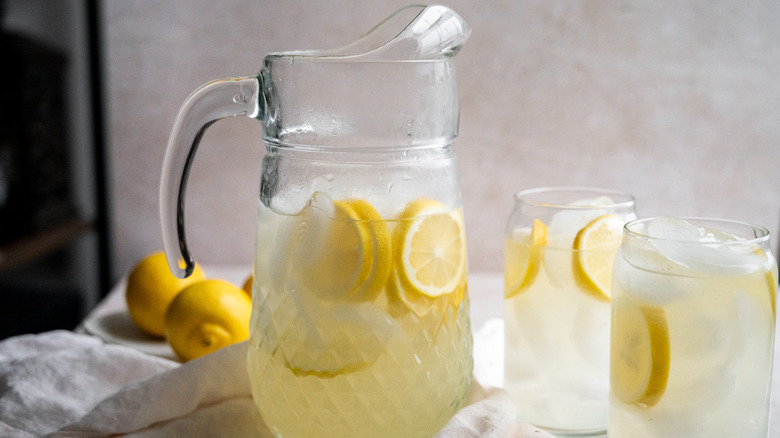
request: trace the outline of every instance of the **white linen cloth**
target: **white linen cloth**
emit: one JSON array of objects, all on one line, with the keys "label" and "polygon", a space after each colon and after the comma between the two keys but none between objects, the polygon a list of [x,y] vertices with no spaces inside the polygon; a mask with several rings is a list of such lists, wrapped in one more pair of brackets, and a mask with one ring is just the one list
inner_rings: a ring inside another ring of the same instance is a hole
[{"label": "white linen cloth", "polygon": [[[23,335],[0,342],[0,436],[9,438],[46,437],[168,437],[172,436],[201,437],[272,437],[252,402],[246,370],[246,341],[184,364],[145,354],[125,346],[106,344],[96,337],[65,331],[55,331],[37,335]],[[483,437],[542,438],[551,436],[532,427],[515,422],[515,408],[504,391],[495,387],[484,388],[476,383],[470,404],[456,415],[436,437]]]}]

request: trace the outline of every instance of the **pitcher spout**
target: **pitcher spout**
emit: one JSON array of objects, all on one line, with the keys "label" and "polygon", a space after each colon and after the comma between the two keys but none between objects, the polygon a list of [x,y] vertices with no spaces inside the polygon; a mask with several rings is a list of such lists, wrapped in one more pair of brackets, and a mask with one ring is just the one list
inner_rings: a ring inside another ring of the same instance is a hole
[{"label": "pitcher spout", "polygon": [[441,5],[412,5],[399,9],[352,43],[332,49],[278,53],[277,56],[304,56],[334,58],[339,58],[345,61],[412,61],[440,59],[455,56],[471,34],[471,29],[463,18],[451,9]]}]

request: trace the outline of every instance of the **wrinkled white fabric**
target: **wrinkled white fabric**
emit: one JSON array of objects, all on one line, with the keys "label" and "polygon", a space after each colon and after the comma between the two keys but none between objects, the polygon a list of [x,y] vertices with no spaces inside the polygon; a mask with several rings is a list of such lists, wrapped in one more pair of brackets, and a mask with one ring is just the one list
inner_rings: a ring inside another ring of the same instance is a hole
[{"label": "wrinkled white fabric", "polygon": [[[65,331],[57,331],[36,335],[24,335],[0,342],[0,436],[14,438],[40,437],[97,437],[120,436],[149,438],[177,436],[198,437],[272,437],[252,402],[246,370],[246,343],[237,344],[183,365],[139,352],[128,347],[106,344],[94,337]],[[502,389],[484,388],[475,384],[471,404],[454,416],[436,438],[483,437],[541,438],[551,436],[515,422],[515,408]]]}]

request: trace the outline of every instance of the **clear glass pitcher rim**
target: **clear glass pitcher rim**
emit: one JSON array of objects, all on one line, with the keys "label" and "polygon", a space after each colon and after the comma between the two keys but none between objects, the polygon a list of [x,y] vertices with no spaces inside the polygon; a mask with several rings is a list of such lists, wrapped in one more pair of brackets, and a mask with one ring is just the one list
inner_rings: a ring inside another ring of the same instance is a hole
[{"label": "clear glass pitcher rim", "polygon": [[336,55],[318,54],[317,51],[286,51],[282,52],[273,52],[269,53],[264,57],[264,61],[269,62],[274,62],[285,61],[289,63],[301,62],[316,63],[342,63],[346,64],[350,63],[371,64],[430,64],[447,63],[452,62],[453,57],[447,57],[432,59],[385,59],[387,60],[366,58],[361,55]]},{"label": "clear glass pitcher rim", "polygon": [[[458,53],[471,34],[471,30],[465,20],[449,7],[442,5],[412,4],[399,8],[368,31],[353,41],[337,47],[322,49],[278,51],[267,54],[263,60],[269,61],[276,60],[303,61],[307,62],[416,63],[447,62]],[[416,42],[415,49],[405,43],[410,41]]]}]

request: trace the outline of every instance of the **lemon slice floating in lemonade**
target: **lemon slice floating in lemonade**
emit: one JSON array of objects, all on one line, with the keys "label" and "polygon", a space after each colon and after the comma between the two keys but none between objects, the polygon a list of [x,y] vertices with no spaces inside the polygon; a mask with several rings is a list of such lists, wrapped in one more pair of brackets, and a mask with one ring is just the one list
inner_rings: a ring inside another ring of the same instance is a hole
[{"label": "lemon slice floating in lemonade", "polygon": [[421,295],[431,298],[436,298],[456,291],[466,273],[466,249],[463,219],[459,210],[450,210],[438,201],[422,198],[409,203],[401,214],[399,224],[394,236],[394,261],[401,287],[408,293]]},{"label": "lemon slice floating in lemonade", "polygon": [[603,301],[610,301],[611,295],[612,270],[615,250],[620,243],[622,236],[622,227],[623,223],[616,215],[607,214],[598,217],[590,222],[578,232],[573,243],[573,269],[575,280],[587,292],[596,298]]},{"label": "lemon slice floating in lemonade", "polygon": [[507,241],[506,252],[505,298],[509,298],[518,294],[532,284],[538,272],[543,260],[543,252],[547,242],[548,228],[542,221],[535,219],[533,226],[530,231],[526,231],[527,236],[515,236],[520,238]]},{"label": "lemon slice floating in lemonade", "polygon": [[319,210],[315,194],[313,201],[303,209],[300,215],[298,242],[302,266],[300,270],[301,280],[308,290],[320,298],[333,301],[345,299],[361,301],[373,299],[382,288],[390,272],[390,235],[386,225],[381,216],[368,201],[357,199],[338,201],[332,201],[331,216]]},{"label": "lemon slice floating in lemonade", "polygon": [[614,324],[612,329],[610,385],[615,396],[624,403],[637,405],[641,407],[651,407],[658,403],[666,390],[670,366],[670,348],[669,331],[665,311],[660,308],[648,306],[640,306],[622,302],[616,304]]},{"label": "lemon slice floating in lemonade", "polygon": [[391,259],[391,237],[386,223],[370,202],[362,199],[351,199],[343,202],[353,209],[359,221],[356,225],[365,229],[365,235],[369,238],[368,242],[363,241],[363,247],[368,249],[363,251],[365,256],[362,261],[364,274],[361,278],[363,280],[360,287],[352,289],[350,296],[355,299],[362,300],[375,297],[383,288],[392,268]]}]

